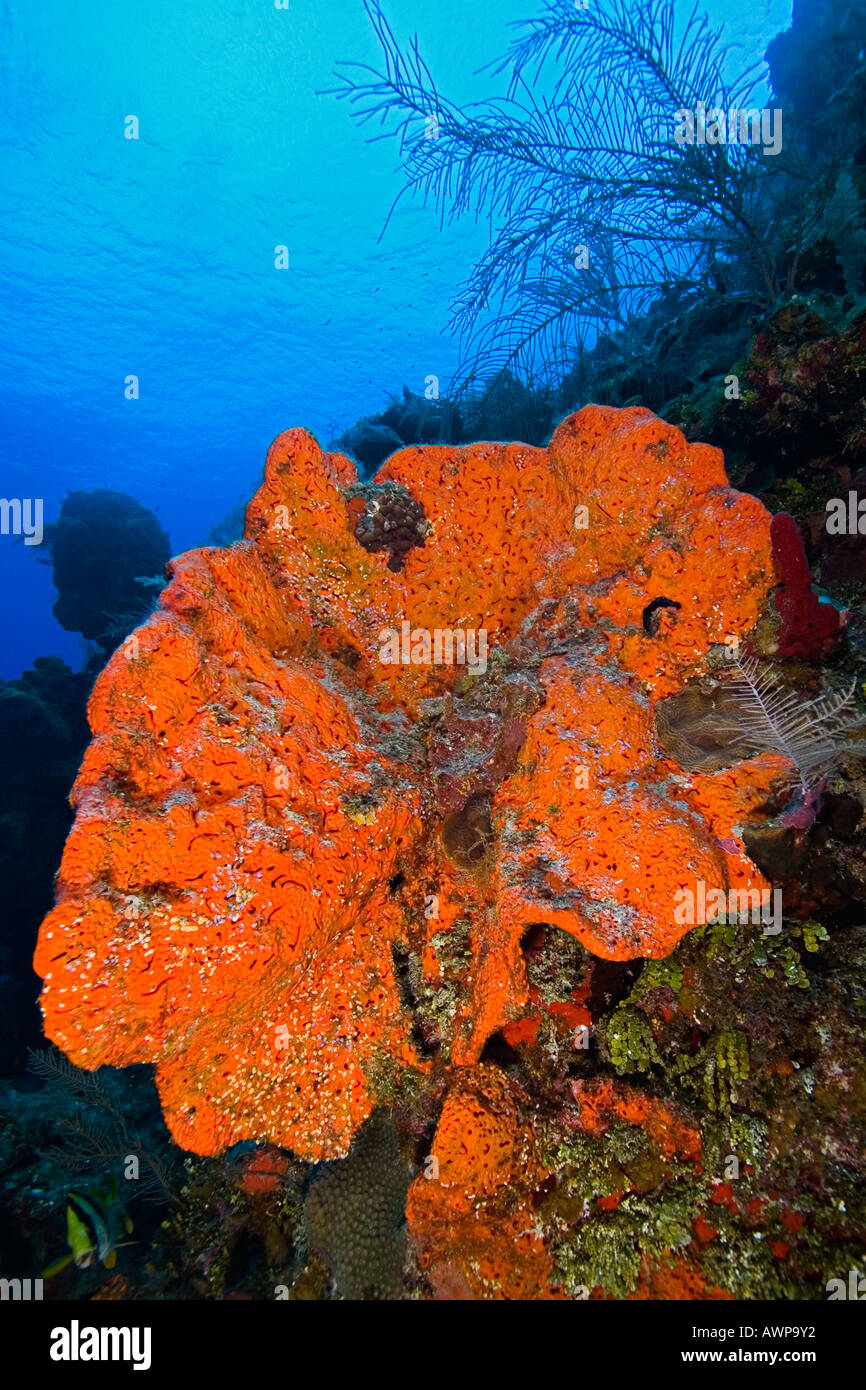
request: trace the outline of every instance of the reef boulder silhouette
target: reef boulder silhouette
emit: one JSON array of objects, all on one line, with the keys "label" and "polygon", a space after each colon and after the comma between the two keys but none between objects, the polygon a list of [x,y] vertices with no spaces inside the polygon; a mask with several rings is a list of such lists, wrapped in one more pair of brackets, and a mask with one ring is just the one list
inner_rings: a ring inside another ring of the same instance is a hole
[{"label": "reef boulder silhouette", "polygon": [[104,489],[71,492],[65,497],[57,521],[46,527],[46,537],[58,598],[53,611],[60,625],[98,643],[106,652],[113,650],[131,629],[152,611],[149,598],[170,556],[169,538],[154,513],[128,494]]}]

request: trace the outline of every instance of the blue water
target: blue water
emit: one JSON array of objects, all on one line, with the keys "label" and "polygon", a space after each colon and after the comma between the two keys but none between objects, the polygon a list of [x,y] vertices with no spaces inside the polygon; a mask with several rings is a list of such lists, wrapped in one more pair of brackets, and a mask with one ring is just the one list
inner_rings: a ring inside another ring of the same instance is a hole
[{"label": "blue water", "polygon": [[[95,0],[13,0],[0,6],[0,205],[4,242],[0,266],[0,453],[4,497],[42,497],[51,519],[68,489],[108,487],[129,492],[157,512],[176,553],[202,541],[235,501],[253,491],[272,436],[294,423],[313,429],[323,443],[406,384],[419,391],[430,372],[446,381],[457,364],[457,347],[446,332],[448,302],[484,245],[485,229],[466,224],[441,230],[436,211],[405,205],[379,242],[385,215],[400,185],[392,143],[368,144],[343,103],[315,94],[332,84],[337,59],[376,60],[377,49],[360,0],[289,0],[289,10],[276,10],[272,0],[145,0],[132,4]],[[500,90],[472,74],[508,44],[508,22],[538,12],[536,0],[389,0],[385,10],[402,41],[417,30],[423,52],[444,93],[462,103]],[[37,656],[53,652],[80,666],[82,642],[53,621],[51,570],[35,561],[38,549],[0,536],[0,579],[6,599],[0,675],[15,676]],[[790,21],[790,0],[713,0],[707,10],[752,57]],[[274,269],[274,247],[288,245],[290,269]],[[124,380],[139,377],[140,399],[124,400]],[[137,115],[141,138],[124,139],[124,120]]]}]

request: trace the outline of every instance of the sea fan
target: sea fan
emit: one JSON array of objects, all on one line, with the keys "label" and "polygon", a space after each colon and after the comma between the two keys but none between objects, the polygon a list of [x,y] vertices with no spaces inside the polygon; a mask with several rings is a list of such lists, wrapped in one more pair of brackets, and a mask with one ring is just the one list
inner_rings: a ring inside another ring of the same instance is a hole
[{"label": "sea fan", "polygon": [[744,656],[735,662],[733,674],[724,686],[727,697],[726,710],[734,716],[724,724],[723,732],[731,734],[741,748],[754,754],[767,751],[778,752],[793,765],[792,781],[798,782],[805,799],[813,795],[847,746],[851,733],[866,724],[866,716],[853,709],[856,680],[843,690],[830,690],[805,701],[798,692],[788,689],[778,673],[762,670],[754,657]]},{"label": "sea fan", "polygon": [[673,131],[678,112],[695,110],[698,102],[724,110],[756,108],[764,66],[760,61],[733,74],[729,46],[697,9],[683,19],[674,0],[599,0],[578,9],[571,0],[545,0],[537,16],[518,21],[518,34],[504,56],[488,68],[506,82],[505,94],[461,108],[439,91],[414,39],[402,50],[378,0],[364,0],[381,52],[381,64],[339,63],[336,96],[349,102],[355,119],[384,127],[373,139],[395,137],[400,153],[405,193],[437,208],[443,222],[467,216],[490,220],[490,244],[452,304],[452,324],[462,335],[464,356],[458,390],[503,371],[554,385],[567,365],[603,335],[615,335],[673,285],[686,294],[713,299],[711,268],[723,263],[743,309],[772,305],[790,289],[788,242],[798,247],[793,221],[815,176],[791,147],[770,160],[752,143],[678,145]]}]

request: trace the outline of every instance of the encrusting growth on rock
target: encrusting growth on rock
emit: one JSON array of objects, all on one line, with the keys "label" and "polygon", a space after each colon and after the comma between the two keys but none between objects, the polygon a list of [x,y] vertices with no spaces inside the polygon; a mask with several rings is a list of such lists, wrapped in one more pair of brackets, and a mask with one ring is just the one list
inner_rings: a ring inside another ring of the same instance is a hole
[{"label": "encrusting growth on rock", "polygon": [[533,1299],[557,1297],[548,1287],[553,1268],[534,1214],[533,1198],[547,1175],[521,1111],[527,1097],[494,1067],[482,1066],[459,1076],[445,1103],[425,1172],[413,1181],[407,1204],[407,1222],[423,1268],[437,1297],[462,1300],[482,1298]]}]

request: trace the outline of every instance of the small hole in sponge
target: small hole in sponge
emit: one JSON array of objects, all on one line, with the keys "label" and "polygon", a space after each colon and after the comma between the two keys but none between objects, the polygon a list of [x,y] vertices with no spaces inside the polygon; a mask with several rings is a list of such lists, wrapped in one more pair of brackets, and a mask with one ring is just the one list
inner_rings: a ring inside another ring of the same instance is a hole
[{"label": "small hole in sponge", "polygon": [[682,607],[680,603],[662,596],[653,600],[644,608],[642,618],[644,631],[648,636],[658,637],[660,628],[660,610],[665,609],[678,610]]}]

